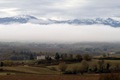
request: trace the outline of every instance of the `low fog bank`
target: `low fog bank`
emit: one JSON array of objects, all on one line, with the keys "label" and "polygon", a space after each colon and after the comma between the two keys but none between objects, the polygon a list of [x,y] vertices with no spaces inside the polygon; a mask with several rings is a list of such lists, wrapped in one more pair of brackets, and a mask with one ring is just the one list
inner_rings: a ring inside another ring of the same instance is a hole
[{"label": "low fog bank", "polygon": [[119,36],[120,32],[120,28],[114,28],[109,26],[99,25],[76,25],[60,24],[45,25],[31,24],[12,24],[10,25],[0,25],[0,42],[31,42],[52,43],[56,42],[59,43],[69,43],[86,42],[120,42],[120,38]]}]

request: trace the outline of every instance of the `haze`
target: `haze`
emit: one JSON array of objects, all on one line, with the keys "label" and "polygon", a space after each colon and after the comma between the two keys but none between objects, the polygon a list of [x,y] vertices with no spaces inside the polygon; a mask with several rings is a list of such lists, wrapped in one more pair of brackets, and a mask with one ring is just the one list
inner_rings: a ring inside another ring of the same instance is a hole
[{"label": "haze", "polygon": [[63,42],[61,43],[66,42],[73,42],[71,43],[76,42],[119,42],[120,40],[119,33],[120,35],[120,28],[115,28],[107,26],[101,25],[87,25],[89,26],[83,25],[76,25],[60,24],[44,25],[31,24],[27,23],[29,24],[18,24],[4,25],[0,25],[0,41],[15,42],[15,41],[30,42]]}]

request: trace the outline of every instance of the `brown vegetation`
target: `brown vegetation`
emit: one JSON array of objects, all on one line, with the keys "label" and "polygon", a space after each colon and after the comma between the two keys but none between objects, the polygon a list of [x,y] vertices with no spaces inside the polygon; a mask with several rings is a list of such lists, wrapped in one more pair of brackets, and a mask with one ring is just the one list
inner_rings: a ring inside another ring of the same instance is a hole
[{"label": "brown vegetation", "polygon": [[104,74],[100,75],[100,76],[99,80],[120,80],[120,73],[110,73],[108,74]]}]

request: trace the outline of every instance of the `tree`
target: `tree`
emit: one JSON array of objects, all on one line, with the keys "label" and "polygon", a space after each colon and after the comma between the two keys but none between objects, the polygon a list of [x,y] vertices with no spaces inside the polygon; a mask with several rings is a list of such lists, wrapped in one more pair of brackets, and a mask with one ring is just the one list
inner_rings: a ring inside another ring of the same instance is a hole
[{"label": "tree", "polygon": [[72,61],[73,59],[73,54],[69,54],[68,59]]},{"label": "tree", "polygon": [[59,53],[56,53],[55,55],[55,59],[58,60],[60,59],[60,57]]},{"label": "tree", "polygon": [[47,61],[51,61],[53,59],[49,56],[45,56],[45,58]]},{"label": "tree", "polygon": [[63,60],[66,60],[68,57],[68,55],[66,54],[61,54],[60,58]]},{"label": "tree", "polygon": [[107,63],[106,68],[109,72],[110,66],[110,64],[108,63]]},{"label": "tree", "polygon": [[82,56],[79,54],[78,53],[75,57],[77,61],[82,61]]},{"label": "tree", "polygon": [[30,54],[30,60],[34,60],[34,55],[32,54]]},{"label": "tree", "polygon": [[0,66],[3,67],[4,65],[3,61],[2,63],[1,61]]},{"label": "tree", "polygon": [[83,55],[83,59],[87,61],[91,61],[92,57],[88,54],[84,54],[86,55]]}]

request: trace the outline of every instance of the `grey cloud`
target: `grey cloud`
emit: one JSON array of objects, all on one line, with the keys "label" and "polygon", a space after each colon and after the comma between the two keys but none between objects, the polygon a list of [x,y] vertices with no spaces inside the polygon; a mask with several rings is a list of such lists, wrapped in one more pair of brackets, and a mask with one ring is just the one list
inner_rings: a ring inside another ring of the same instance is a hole
[{"label": "grey cloud", "polygon": [[[84,5],[83,3],[79,3],[79,5],[73,5],[71,6],[73,7],[68,7],[72,5],[69,5],[69,3],[70,1],[74,3],[75,1],[78,2],[79,2],[79,0],[69,0],[71,1],[67,0],[18,0],[20,1],[16,0],[1,0],[0,3],[0,8],[18,8],[18,10],[15,10],[21,13],[17,15],[24,14],[28,14],[41,17],[41,16],[44,17],[48,18],[55,17],[61,17],[72,18],[89,17],[110,17],[119,16],[120,12],[120,0],[82,0],[80,1],[85,1],[86,2],[85,6],[81,7],[80,5]],[[65,3],[68,5],[64,6],[64,4]],[[76,4],[78,4],[77,2]]]}]

